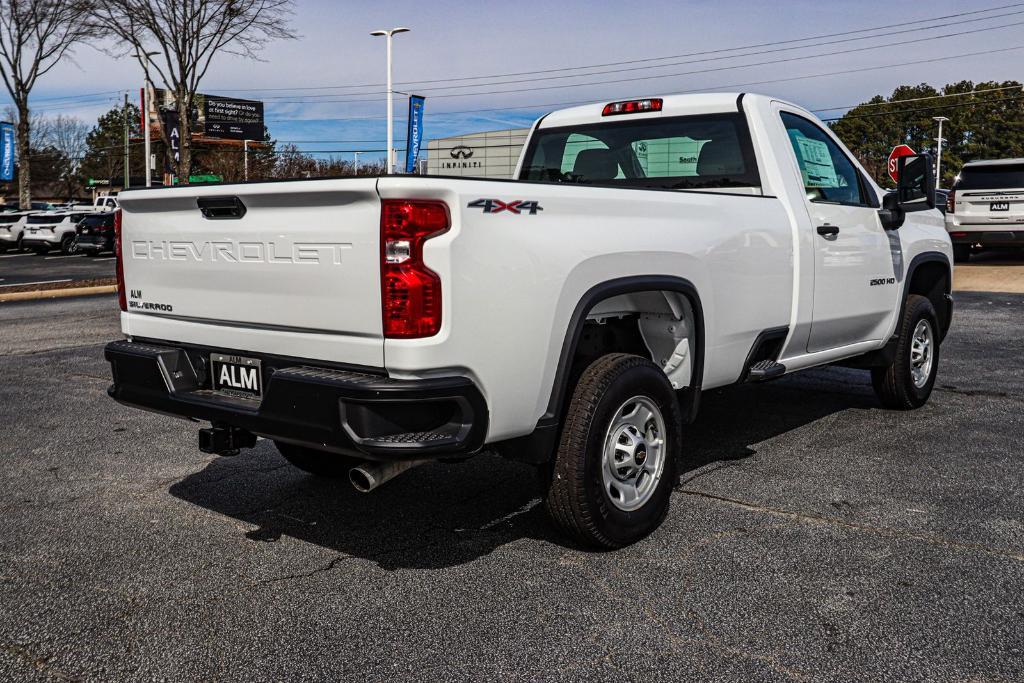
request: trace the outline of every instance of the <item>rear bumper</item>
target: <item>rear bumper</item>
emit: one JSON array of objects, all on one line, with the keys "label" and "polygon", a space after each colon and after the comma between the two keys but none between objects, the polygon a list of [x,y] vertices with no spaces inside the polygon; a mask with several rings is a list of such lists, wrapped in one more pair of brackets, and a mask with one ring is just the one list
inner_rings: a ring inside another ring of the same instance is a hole
[{"label": "rear bumper", "polygon": [[483,445],[488,419],[486,402],[473,382],[465,377],[448,377],[419,380],[396,380],[381,374],[324,366],[312,362],[233,350],[216,350],[262,360],[263,399],[234,398],[211,391],[206,368],[211,349],[160,342],[116,341],[105,346],[105,358],[111,363],[114,381],[107,394],[123,404],[174,416],[240,428],[266,438],[377,460],[397,460],[473,453]]},{"label": "rear bumper", "polygon": [[997,225],[968,225],[947,227],[951,241],[955,244],[980,244],[984,246],[1011,246],[1024,247],[1024,229],[1011,229],[1011,225],[1003,229]]},{"label": "rear bumper", "polygon": [[76,237],[76,242],[81,249],[90,250],[111,250],[113,247],[113,238],[101,236],[86,236],[80,235]]},{"label": "rear bumper", "polygon": [[22,242],[23,247],[28,248],[39,246],[56,247],[60,247],[60,239],[55,237],[47,238],[36,236],[26,236],[23,237]]}]

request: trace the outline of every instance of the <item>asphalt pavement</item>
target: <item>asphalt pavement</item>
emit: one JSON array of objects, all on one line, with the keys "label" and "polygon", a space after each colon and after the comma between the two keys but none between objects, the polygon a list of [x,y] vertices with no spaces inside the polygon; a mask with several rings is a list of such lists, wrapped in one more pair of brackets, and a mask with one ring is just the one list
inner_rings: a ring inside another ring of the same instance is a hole
[{"label": "asphalt pavement", "polygon": [[464,464],[432,464],[415,469],[367,496],[344,483],[319,481],[289,466],[266,441],[235,459],[204,455],[195,448],[196,424],[118,406],[106,397],[110,369],[102,358],[102,342],[118,336],[113,297],[0,305],[0,680],[238,681],[331,680],[1015,681],[1024,679],[1024,458],[1019,444],[1024,428],[1024,295],[960,294],[952,335],[943,346],[938,386],[928,406],[910,413],[881,410],[863,372],[834,368],[809,371],[766,384],[706,393],[699,422],[686,432],[690,462],[663,526],[648,539],[621,551],[598,553],[576,549],[552,530],[538,501],[533,469],[484,454]]},{"label": "asphalt pavement", "polygon": [[32,252],[7,252],[0,255],[0,294],[4,288],[31,284],[50,285],[73,282],[79,280],[91,280],[115,277],[115,258],[112,253],[104,252],[95,257],[81,254],[63,255],[58,252],[51,252],[45,255],[39,255]]}]

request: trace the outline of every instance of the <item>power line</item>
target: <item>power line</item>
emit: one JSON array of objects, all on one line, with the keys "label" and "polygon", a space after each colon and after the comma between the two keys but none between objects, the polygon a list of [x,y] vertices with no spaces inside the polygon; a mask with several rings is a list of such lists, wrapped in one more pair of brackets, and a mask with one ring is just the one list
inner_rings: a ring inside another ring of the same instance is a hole
[{"label": "power line", "polygon": [[[736,65],[732,65],[664,74],[652,75],[639,75],[617,79],[605,79],[580,83],[566,83],[555,85],[529,87],[512,90],[494,90],[465,93],[445,93],[428,95],[434,99],[442,98],[475,97],[486,95],[503,94],[584,87],[645,80],[663,79],[780,64],[880,49],[890,49],[892,45],[882,44],[843,50],[823,52],[808,55]],[[981,32],[1024,26],[1023,21],[1000,25],[999,27],[968,30],[903,41],[900,46],[932,41],[938,38],[947,38],[973,34]],[[330,100],[323,103],[350,103],[379,101],[380,98],[366,99]],[[309,104],[305,99],[279,103]]]},{"label": "power line", "polygon": [[[903,32],[911,25],[958,18],[1024,6],[1024,3],[1019,2],[995,7],[879,26],[874,27],[772,42],[664,56],[577,66],[496,74],[398,82],[396,85],[409,86],[460,81],[554,73],[572,70],[584,70],[706,55],[805,42],[839,37],[894,28],[902,28]],[[377,87],[379,83],[344,85],[280,88],[221,89],[226,92],[264,92],[314,90]],[[978,19],[963,21],[959,23],[968,23],[996,17],[984,17]]]},{"label": "power line", "polygon": [[897,115],[936,111],[943,111],[986,104],[1002,103],[1016,101],[1024,99],[1024,95],[1014,97],[996,98],[985,100],[943,105],[928,107],[911,109],[887,111],[864,114],[848,114],[842,117],[823,119],[821,120],[825,122],[834,122],[846,119],[858,119]]},{"label": "power line", "polygon": [[[862,72],[919,65],[986,55],[997,54],[1024,49],[1024,44],[1005,48],[993,49],[898,63],[812,74],[808,74],[749,82],[705,87],[691,92],[749,87],[798,80],[836,76]],[[432,117],[440,116],[496,112],[501,111],[526,111],[552,107],[561,107],[595,103],[593,99],[586,100],[539,103],[469,110],[433,112]],[[305,119],[294,119],[284,118],[268,119],[269,122],[310,121],[379,120],[383,117],[349,117]],[[631,95],[613,95],[606,99],[626,99]],[[827,108],[818,111],[826,111],[831,109]]]},{"label": "power line", "polygon": [[[421,93],[433,97],[447,97],[460,96],[455,94],[431,94],[438,91],[530,83],[640,71],[729,59],[781,52],[795,48],[777,48],[748,54],[713,57],[654,65],[626,67],[592,72],[584,74],[567,74],[530,78],[427,88]],[[641,79],[649,79],[758,66],[857,52],[863,50],[886,49],[892,48],[890,44],[873,45],[846,50],[828,52],[744,65],[733,65],[712,69],[689,72],[681,74],[662,74],[637,77]],[[942,34],[901,42],[904,44],[929,41],[933,39],[952,37],[1024,25],[1024,21],[954,33]],[[377,94],[377,90],[366,92],[302,96],[302,104],[317,98],[348,97]],[[880,34],[847,39],[833,42],[842,43],[904,34],[906,29]],[[299,100],[288,101],[284,98],[295,96],[271,96],[263,99],[268,100],[286,100],[280,103],[295,103]],[[1024,14],[1024,10],[985,18],[984,20]],[[588,84],[568,84],[564,87],[576,87]],[[344,102],[361,100],[331,100],[331,102]],[[622,82],[603,80],[599,83]],[[921,30],[928,30],[941,27],[936,26]],[[549,89],[560,87],[552,85]]]},{"label": "power line", "polygon": [[974,90],[961,93],[950,93],[921,97],[879,102],[871,102],[856,104],[831,107],[825,107],[809,110],[813,112],[820,112],[844,109],[850,109],[858,107],[867,107],[884,106],[899,102],[899,103],[921,101],[942,98],[966,96],[984,93],[1008,90],[1013,90],[1022,91],[1022,85],[1016,85],[1012,86],[1008,86],[978,90]]}]

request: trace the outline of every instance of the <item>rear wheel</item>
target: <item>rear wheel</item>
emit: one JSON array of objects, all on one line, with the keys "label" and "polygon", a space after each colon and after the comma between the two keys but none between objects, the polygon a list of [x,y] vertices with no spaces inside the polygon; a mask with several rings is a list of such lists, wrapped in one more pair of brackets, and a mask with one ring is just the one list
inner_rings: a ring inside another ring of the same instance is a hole
[{"label": "rear wheel", "polygon": [[602,356],[584,371],[575,389],[566,416],[545,503],[548,513],[564,531],[582,544],[607,548],[621,547],[639,540],[658,527],[667,514],[675,478],[681,438],[681,413],[675,393],[663,371],[641,356],[617,353]]},{"label": "rear wheel", "polygon": [[954,262],[957,263],[967,262],[970,258],[971,254],[971,249],[970,245],[964,244],[953,244],[953,250]]},{"label": "rear wheel", "polygon": [[68,235],[61,239],[60,246],[61,253],[65,255],[71,255],[78,252],[78,246],[74,235]]},{"label": "rear wheel", "polygon": [[923,296],[913,294],[908,296],[900,326],[896,354],[892,364],[887,367],[872,369],[873,387],[883,405],[889,408],[905,410],[921,407],[927,402],[935,382],[939,360],[939,327],[935,311],[929,299]]},{"label": "rear wheel", "polygon": [[283,457],[294,466],[308,473],[325,478],[347,478],[350,469],[358,464],[359,460],[346,456],[282,442],[274,441],[275,445]]}]

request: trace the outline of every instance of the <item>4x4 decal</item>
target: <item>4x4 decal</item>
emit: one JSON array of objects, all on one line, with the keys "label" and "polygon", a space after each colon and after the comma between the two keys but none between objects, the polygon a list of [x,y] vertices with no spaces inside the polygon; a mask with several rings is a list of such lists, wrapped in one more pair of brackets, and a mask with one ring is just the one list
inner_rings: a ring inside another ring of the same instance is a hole
[{"label": "4x4 decal", "polygon": [[496,199],[479,199],[468,203],[467,208],[481,208],[485,214],[499,213],[505,211],[515,214],[527,213],[531,215],[535,215],[543,209],[537,201],[516,200],[508,202]]}]

